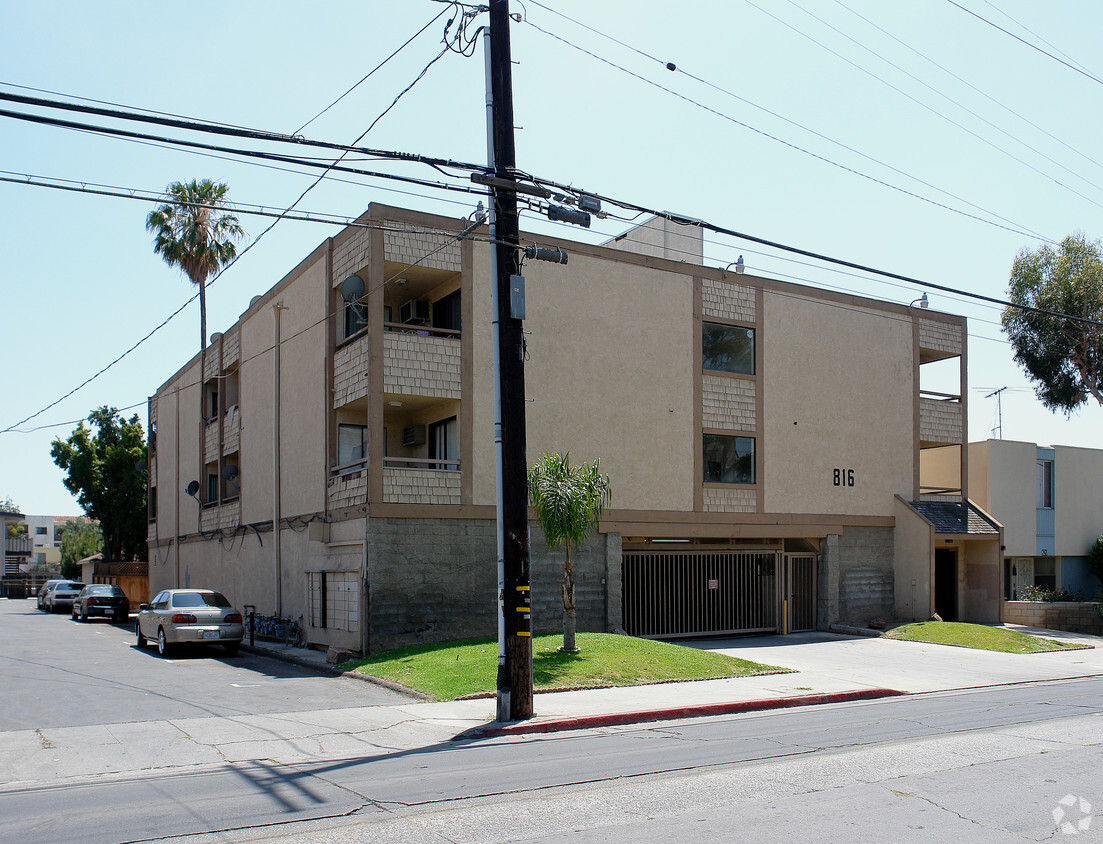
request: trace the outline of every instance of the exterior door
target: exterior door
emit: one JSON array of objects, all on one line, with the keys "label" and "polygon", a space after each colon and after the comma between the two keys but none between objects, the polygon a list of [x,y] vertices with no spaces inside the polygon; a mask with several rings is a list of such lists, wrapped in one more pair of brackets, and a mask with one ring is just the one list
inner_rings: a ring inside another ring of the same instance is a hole
[{"label": "exterior door", "polygon": [[786,554],[785,559],[787,591],[785,597],[787,601],[788,617],[788,632],[804,632],[814,630],[816,626],[816,554]]},{"label": "exterior door", "polygon": [[1035,585],[1034,561],[1033,557],[1013,557],[1011,561],[1011,600],[1019,600],[1022,593],[1022,588]]},{"label": "exterior door", "polygon": [[934,593],[935,612],[945,621],[958,621],[958,558],[956,549],[935,549],[935,576]]}]

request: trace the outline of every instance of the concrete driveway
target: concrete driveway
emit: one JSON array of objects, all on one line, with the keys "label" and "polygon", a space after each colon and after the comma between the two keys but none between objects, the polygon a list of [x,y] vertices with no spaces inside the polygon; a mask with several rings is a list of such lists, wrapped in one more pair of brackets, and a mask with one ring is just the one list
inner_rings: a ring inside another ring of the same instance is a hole
[{"label": "concrete driveway", "polygon": [[1103,642],[1103,637],[1019,627],[1013,629],[1055,640],[1098,646],[1091,649],[1031,654],[1007,654],[940,645],[816,632],[799,634],[688,640],[685,644],[753,661],[795,669],[803,686],[835,688],[884,687],[906,692],[922,692],[1060,679],[1103,674]]}]

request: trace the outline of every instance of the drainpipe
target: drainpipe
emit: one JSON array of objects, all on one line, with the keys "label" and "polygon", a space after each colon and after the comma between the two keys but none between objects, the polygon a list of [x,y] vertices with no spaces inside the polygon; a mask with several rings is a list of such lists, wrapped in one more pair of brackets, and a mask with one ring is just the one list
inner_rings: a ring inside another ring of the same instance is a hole
[{"label": "drainpipe", "polygon": [[281,426],[280,417],[281,393],[281,311],[287,309],[278,301],[273,304],[274,320],[273,419],[273,538],[274,560],[274,591],[275,615],[282,618],[282,561],[280,535],[281,492]]}]

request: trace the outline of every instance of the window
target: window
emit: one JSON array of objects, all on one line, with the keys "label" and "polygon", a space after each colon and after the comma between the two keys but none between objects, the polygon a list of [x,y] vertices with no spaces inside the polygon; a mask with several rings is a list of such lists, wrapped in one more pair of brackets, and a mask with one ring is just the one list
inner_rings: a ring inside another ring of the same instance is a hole
[{"label": "window", "polygon": [[1037,509],[1051,509],[1053,505],[1053,461],[1047,460],[1037,460]]},{"label": "window", "polygon": [[35,535],[42,536],[47,535],[47,528],[43,526],[35,527]]},{"label": "window", "polygon": [[352,471],[362,465],[367,456],[367,442],[366,425],[338,424],[338,466],[343,467],[340,471]]},{"label": "window", "polygon": [[[458,425],[456,416],[430,424],[429,429],[429,459],[448,460],[458,460]],[[431,468],[440,469],[458,470],[458,465],[452,464],[433,464]]]},{"label": "window", "polygon": [[704,434],[703,441],[704,483],[755,484],[755,439],[750,437]]},{"label": "window", "polygon": [[367,327],[368,323],[368,318],[365,305],[357,300],[353,302],[344,303],[343,317],[344,319],[344,337],[348,338]]},{"label": "window", "polygon": [[750,328],[704,322],[702,336],[703,368],[707,370],[716,370],[751,375],[755,374],[755,330]]},{"label": "window", "polygon": [[432,308],[432,325],[436,328],[452,330],[457,332],[461,331],[460,290],[456,290],[433,303]]},{"label": "window", "polygon": [[219,499],[219,474],[216,472],[207,476],[207,494],[206,503],[211,504],[217,503]]}]

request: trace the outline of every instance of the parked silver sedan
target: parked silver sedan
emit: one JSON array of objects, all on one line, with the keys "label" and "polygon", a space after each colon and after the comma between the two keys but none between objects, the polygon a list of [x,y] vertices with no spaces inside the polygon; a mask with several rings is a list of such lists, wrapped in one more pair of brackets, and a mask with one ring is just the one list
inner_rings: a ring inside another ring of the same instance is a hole
[{"label": "parked silver sedan", "polygon": [[223,647],[229,656],[235,656],[244,637],[243,617],[220,592],[204,589],[172,589],[159,592],[149,604],[141,604],[136,622],[136,641],[139,648],[145,647],[148,641],[155,641],[160,655],[165,656],[180,644],[217,644]]},{"label": "parked silver sedan", "polygon": [[85,586],[83,582],[67,580],[58,580],[46,591],[42,598],[42,603],[45,610],[51,613],[59,612],[63,610],[71,610],[74,600]]}]

